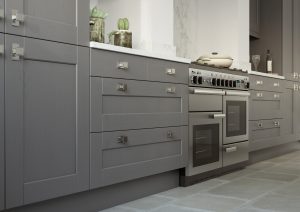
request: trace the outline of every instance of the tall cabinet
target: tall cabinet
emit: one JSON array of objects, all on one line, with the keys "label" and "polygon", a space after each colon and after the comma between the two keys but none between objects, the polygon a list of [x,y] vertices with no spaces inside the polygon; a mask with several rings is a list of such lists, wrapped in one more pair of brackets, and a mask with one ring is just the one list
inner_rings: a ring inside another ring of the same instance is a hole
[{"label": "tall cabinet", "polygon": [[0,211],[4,209],[4,193],[5,189],[4,184],[4,159],[5,161],[4,154],[4,36],[1,32],[0,35]]},{"label": "tall cabinet", "polygon": [[[89,2],[78,0],[0,0],[0,15],[4,12],[5,19],[0,17],[0,32],[4,29],[5,51],[4,50],[5,60],[3,66],[3,58],[0,54],[0,92],[5,91],[5,119],[3,117],[3,93],[0,93],[0,135],[3,135],[3,125],[1,121],[5,120],[5,172],[2,170],[4,166],[4,159],[0,157],[0,210],[3,203],[3,173],[5,173],[5,207],[11,208],[58,197],[87,190],[89,189],[89,47]],[[3,138],[0,136],[0,156],[3,155]]]}]

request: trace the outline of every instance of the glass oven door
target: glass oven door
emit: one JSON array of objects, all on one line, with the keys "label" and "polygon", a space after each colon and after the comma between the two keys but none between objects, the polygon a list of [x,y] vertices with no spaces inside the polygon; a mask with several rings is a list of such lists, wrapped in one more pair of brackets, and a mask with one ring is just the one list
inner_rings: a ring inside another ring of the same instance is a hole
[{"label": "glass oven door", "polygon": [[190,176],[213,170],[222,167],[222,121],[226,116],[218,111],[217,113],[190,113],[189,126],[189,165],[186,171],[186,175]]},{"label": "glass oven door", "polygon": [[228,92],[228,95],[224,97],[223,108],[224,106],[224,111],[226,114],[226,119],[224,119],[224,139],[222,143],[227,144],[244,141],[248,140],[248,126],[249,128],[248,119],[248,105],[249,93],[247,92],[240,92],[230,91],[232,92]]}]

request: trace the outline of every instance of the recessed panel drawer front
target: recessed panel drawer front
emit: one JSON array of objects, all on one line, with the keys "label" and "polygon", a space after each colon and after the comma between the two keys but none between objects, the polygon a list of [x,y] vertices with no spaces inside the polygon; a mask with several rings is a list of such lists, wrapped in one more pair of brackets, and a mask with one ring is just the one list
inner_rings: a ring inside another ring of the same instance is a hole
[{"label": "recessed panel drawer front", "polygon": [[204,95],[194,94],[190,94],[189,97],[189,111],[197,112],[202,111],[200,112],[211,111],[222,111],[222,96],[220,95]]},{"label": "recessed panel drawer front", "polygon": [[261,91],[252,91],[251,93],[250,112],[249,110],[250,116],[250,120],[271,119],[278,118],[282,118],[282,112],[283,108],[282,101],[282,93],[269,92]]},{"label": "recessed panel drawer front", "polygon": [[175,62],[161,60],[155,59],[150,59],[149,57],[148,62],[148,72],[149,80],[152,81],[166,82],[177,83],[188,84],[188,68],[189,68],[188,64],[184,64]]},{"label": "recessed panel drawer front", "polygon": [[283,85],[284,82],[282,80],[273,78],[258,76],[252,76],[254,75],[250,76],[250,89],[253,90],[262,90],[267,91],[282,92],[284,86]]},{"label": "recessed panel drawer front", "polygon": [[247,141],[245,142],[237,143],[223,146],[223,167],[229,166],[235,164],[248,161],[249,159],[249,142]]},{"label": "recessed panel drawer front", "polygon": [[188,142],[187,133],[188,127],[179,127],[175,128],[166,128],[139,130],[123,131],[112,132],[100,134],[92,134],[91,139],[91,188],[95,188],[108,185],[126,181],[138,178],[156,174],[184,167],[187,162],[187,140]]},{"label": "recessed panel drawer front", "polygon": [[147,58],[131,55],[114,52],[99,50],[91,49],[91,75],[96,76],[116,78],[132,79],[143,80],[147,80]]},{"label": "recessed panel drawer front", "polygon": [[282,119],[276,119],[272,120],[264,120],[254,121],[250,121],[250,140],[254,141],[258,140],[267,139],[280,136],[281,128],[280,130],[281,126]]},{"label": "recessed panel drawer front", "polygon": [[188,108],[187,103],[188,90],[187,86],[179,84],[158,83],[128,80],[106,79],[92,79],[92,98],[91,131],[93,132],[112,131],[134,129],[151,128],[188,125]]}]

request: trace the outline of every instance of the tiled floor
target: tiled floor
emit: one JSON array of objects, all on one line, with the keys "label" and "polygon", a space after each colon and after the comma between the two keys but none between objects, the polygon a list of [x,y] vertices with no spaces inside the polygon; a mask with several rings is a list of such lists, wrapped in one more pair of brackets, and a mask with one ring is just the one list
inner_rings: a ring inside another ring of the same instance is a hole
[{"label": "tiled floor", "polygon": [[177,188],[112,208],[102,212],[142,212],[146,211],[157,212],[190,212],[217,211],[224,212],[228,211],[243,212],[268,212],[273,211],[296,212],[300,212],[300,151],[279,157],[252,165],[243,170],[239,171],[214,179],[186,188]]}]

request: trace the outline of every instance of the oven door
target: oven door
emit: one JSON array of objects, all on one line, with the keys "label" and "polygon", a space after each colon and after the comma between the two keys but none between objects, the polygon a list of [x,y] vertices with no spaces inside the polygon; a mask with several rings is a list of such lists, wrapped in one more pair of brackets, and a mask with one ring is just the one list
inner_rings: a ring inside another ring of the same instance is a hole
[{"label": "oven door", "polygon": [[213,113],[209,112],[207,113],[190,113],[189,116],[189,163],[186,169],[186,176],[191,176],[199,174],[216,169],[222,167],[222,122],[226,115],[219,112]]},{"label": "oven door", "polygon": [[223,144],[229,144],[243,141],[247,141],[249,137],[249,125],[248,121],[249,117],[248,110],[249,112],[249,99],[250,93],[241,91],[227,91],[225,96],[223,98],[223,110],[226,115],[226,119],[224,119],[223,130]]}]

